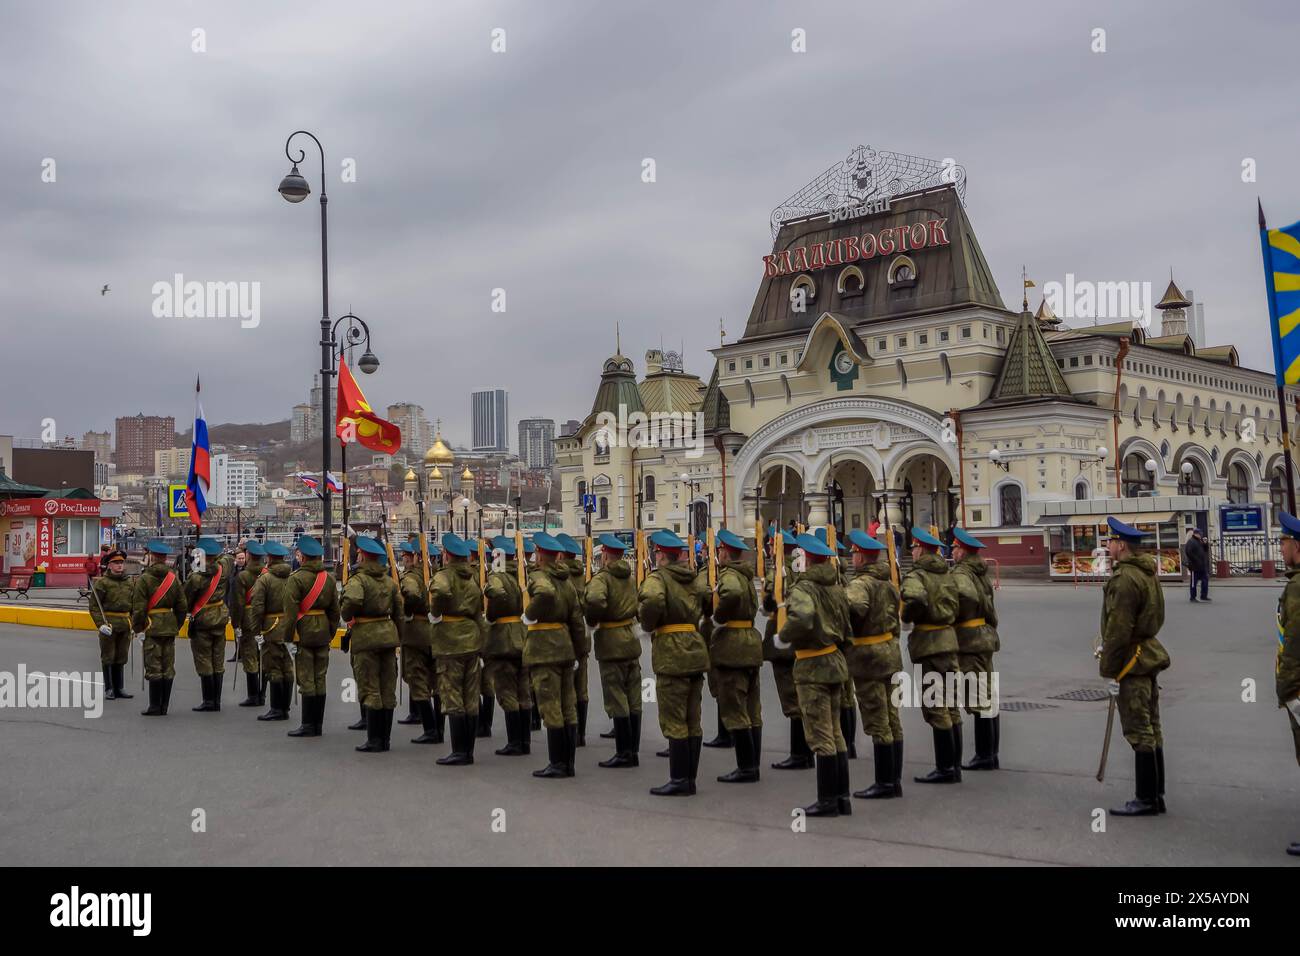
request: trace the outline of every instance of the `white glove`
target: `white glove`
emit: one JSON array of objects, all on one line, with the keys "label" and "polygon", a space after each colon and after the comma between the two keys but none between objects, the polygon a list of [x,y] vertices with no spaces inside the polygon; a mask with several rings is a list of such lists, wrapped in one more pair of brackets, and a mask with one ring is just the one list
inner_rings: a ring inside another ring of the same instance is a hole
[{"label": "white glove", "polygon": [[112,627],[106,624],[102,624],[98,629],[99,633],[105,637],[110,637],[112,634]]},{"label": "white glove", "polygon": [[242,628],[237,627],[234,629],[234,633],[237,639],[242,639]]},{"label": "white glove", "polygon": [[255,642],[258,648],[264,647],[265,640],[263,635],[259,634],[255,637]]},{"label": "white glove", "polygon": [[1297,721],[1300,721],[1300,698],[1297,698],[1287,702],[1286,707],[1291,714],[1295,717]]},{"label": "white glove", "polygon": [[1107,683],[1107,692],[1112,697],[1118,697],[1120,684],[1117,680],[1109,680]]},{"label": "white glove", "polygon": [[134,633],[134,637],[139,639],[142,644],[146,637],[145,632],[140,632]]},{"label": "white glove", "polygon": [[535,621],[529,618],[526,614],[521,614],[521,622],[527,626],[530,626],[536,623]]},{"label": "white glove", "polygon": [[434,615],[430,611],[429,619],[431,624],[435,625],[441,623],[443,619],[441,615]]},{"label": "white glove", "polygon": [[295,643],[289,643],[289,651],[291,658],[296,658],[296,654],[298,653],[298,645]]}]

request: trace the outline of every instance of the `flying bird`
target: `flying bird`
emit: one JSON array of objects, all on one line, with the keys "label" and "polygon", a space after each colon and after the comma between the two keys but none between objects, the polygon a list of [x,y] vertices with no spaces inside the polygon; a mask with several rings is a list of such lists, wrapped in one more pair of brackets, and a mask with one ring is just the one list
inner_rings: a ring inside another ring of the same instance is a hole
[{"label": "flying bird", "polygon": [[105,284],[101,290],[101,296],[107,294],[110,290],[109,285]]}]

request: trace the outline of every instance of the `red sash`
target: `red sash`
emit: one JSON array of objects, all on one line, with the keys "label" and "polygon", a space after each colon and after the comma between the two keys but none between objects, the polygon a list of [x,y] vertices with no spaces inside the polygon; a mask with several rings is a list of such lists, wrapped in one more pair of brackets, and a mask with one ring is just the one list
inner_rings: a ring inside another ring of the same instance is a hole
[{"label": "red sash", "polygon": [[201,596],[197,603],[191,610],[191,616],[196,617],[203,610],[214,593],[221,579],[222,573],[222,569],[220,564],[218,564],[215,573],[211,582],[205,593]]},{"label": "red sash", "polygon": [[151,596],[148,601],[147,608],[147,612],[154,610],[157,605],[166,594],[175,581],[175,576],[174,572],[168,571],[166,575],[157,589]]},{"label": "red sash", "polygon": [[328,574],[324,571],[320,571],[317,575],[312,587],[299,605],[298,609],[297,620],[301,620],[312,607],[322,590]]}]

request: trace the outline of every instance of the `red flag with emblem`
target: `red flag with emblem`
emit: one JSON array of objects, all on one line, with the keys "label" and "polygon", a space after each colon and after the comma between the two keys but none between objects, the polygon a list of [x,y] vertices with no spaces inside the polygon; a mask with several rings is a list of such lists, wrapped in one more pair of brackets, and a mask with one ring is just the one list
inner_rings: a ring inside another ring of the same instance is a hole
[{"label": "red flag with emblem", "polygon": [[401,432],[398,426],[377,416],[371,408],[346,363],[340,363],[338,375],[336,424],[336,435],[345,442],[354,441],[376,452],[394,454],[401,449]]}]

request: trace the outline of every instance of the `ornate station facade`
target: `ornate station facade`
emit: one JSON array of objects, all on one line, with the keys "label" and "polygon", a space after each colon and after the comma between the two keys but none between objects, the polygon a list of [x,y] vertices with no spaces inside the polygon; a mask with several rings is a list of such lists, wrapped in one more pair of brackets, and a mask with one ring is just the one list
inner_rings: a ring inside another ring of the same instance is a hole
[{"label": "ornate station facade", "polygon": [[[960,523],[989,540],[1002,564],[1084,574],[1105,513],[1142,517],[1155,546],[1174,560],[1184,527],[1268,534],[1283,499],[1281,441],[1272,374],[1242,367],[1233,346],[1205,347],[1188,334],[1187,300],[1172,279],[1156,311],[1109,324],[1069,328],[1046,306],[1006,308],[964,206],[965,176],[961,168],[860,146],[774,211],[772,252],[755,262],[760,281],[742,338],[713,349],[714,365],[707,384],[654,351],[639,382],[631,360],[618,353],[606,360],[591,412],[575,433],[557,439],[564,528],[576,534],[662,526],[685,533],[721,523],[752,537],[758,521],[867,529],[880,519],[899,529]],[[627,431],[610,425],[635,410],[661,427]],[[671,414],[695,413],[699,434],[683,436]]]}]

